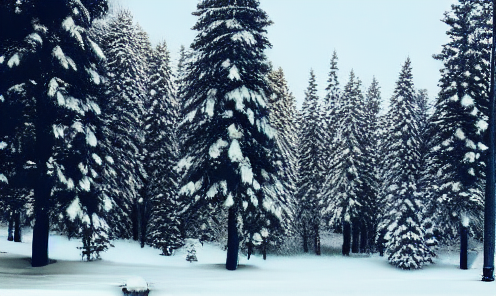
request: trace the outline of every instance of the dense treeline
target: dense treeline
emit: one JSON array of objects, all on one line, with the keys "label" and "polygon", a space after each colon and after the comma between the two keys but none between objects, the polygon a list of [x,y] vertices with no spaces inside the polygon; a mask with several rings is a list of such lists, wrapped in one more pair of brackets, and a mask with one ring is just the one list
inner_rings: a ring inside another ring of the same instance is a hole
[{"label": "dense treeline", "polygon": [[0,26],[13,28],[0,31],[0,219],[8,223],[9,240],[20,241],[22,226],[33,226],[33,267],[49,264],[48,243],[50,229],[81,240],[82,253],[87,260],[97,259],[113,239],[132,239],[159,249],[163,255],[172,255],[188,237],[227,245],[227,269],[235,270],[240,247],[246,254],[276,252],[281,249],[321,254],[321,233],[331,231],[343,235],[342,254],[378,252],[401,269],[418,269],[435,258],[437,246],[456,239],[462,228],[467,228],[474,239],[482,239],[483,196],[486,163],[492,5],[486,1],[460,0],[444,17],[450,40],[435,58],[442,62],[440,91],[432,105],[426,92],[414,86],[410,58],[400,70],[393,95],[385,108],[377,79],[366,88],[352,70],[345,85],[338,82],[338,53],[332,53],[325,97],[319,99],[315,76],[312,71],[302,108],[298,110],[281,68],[273,69],[263,51],[271,46],[265,30],[272,22],[256,0],[202,0],[197,7],[197,36],[189,49],[182,48],[178,65],[173,65],[165,41],[153,47],[146,33],[126,10],[109,13],[108,1],[11,1],[0,3]]}]

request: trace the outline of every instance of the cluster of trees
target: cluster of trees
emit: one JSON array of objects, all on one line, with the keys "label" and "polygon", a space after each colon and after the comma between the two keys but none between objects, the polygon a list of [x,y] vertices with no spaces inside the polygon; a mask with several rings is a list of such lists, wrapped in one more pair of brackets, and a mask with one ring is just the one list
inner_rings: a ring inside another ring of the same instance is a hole
[{"label": "cluster of trees", "polygon": [[202,0],[197,7],[198,22],[193,29],[199,32],[189,50],[182,48],[177,70],[173,71],[165,41],[153,48],[146,33],[136,24],[127,10],[108,15],[108,1],[11,1],[0,4],[0,27],[15,28],[0,31],[0,199],[2,219],[9,221],[9,239],[20,241],[21,223],[33,225],[33,266],[48,265],[48,235],[50,228],[82,240],[82,251],[90,261],[107,248],[111,239],[128,238],[159,248],[165,256],[184,244],[185,237],[223,241],[227,246],[227,269],[236,270],[240,245],[250,256],[257,248],[264,254],[296,239],[305,253],[312,246],[316,255],[321,255],[320,232],[329,230],[343,234],[342,254],[377,251],[386,254],[390,263],[402,269],[416,269],[431,261],[437,245],[456,238],[461,228],[468,229],[473,237],[481,238],[485,170],[492,6],[486,1],[460,0],[444,18],[451,39],[435,57],[444,63],[440,79],[441,92],[430,109],[426,91],[414,88],[411,62],[408,58],[401,70],[387,112],[381,112],[381,90],[375,77],[367,91],[352,71],[342,90],[338,78],[338,56],[333,52],[325,98],[319,99],[313,71],[301,110],[297,110],[282,69],[273,69],[263,52],[270,46],[265,30],[272,23],[257,0]]}]

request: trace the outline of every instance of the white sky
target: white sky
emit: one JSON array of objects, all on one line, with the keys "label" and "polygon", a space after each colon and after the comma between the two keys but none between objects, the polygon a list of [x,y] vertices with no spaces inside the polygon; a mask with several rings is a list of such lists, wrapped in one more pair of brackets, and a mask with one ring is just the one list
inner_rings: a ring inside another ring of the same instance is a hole
[{"label": "white sky", "polygon": [[[340,83],[342,88],[347,82],[351,68],[363,82],[364,90],[369,87],[374,74],[378,80],[381,87],[383,100],[389,101],[402,66],[407,57],[411,57],[415,87],[427,89],[432,100],[437,95],[439,74],[442,63],[433,59],[431,55],[440,53],[442,46],[449,40],[445,33],[448,28],[441,20],[444,14],[456,0],[261,0],[261,8],[265,10],[274,24],[268,28],[268,37],[274,48],[267,50],[267,56],[274,66],[283,68],[291,90],[301,106],[308,83],[310,69],[314,68],[319,89],[319,95],[323,97],[329,70],[329,64],[334,48],[337,51]],[[190,14],[196,10],[197,0],[117,0],[123,8],[130,8],[136,20],[149,34],[153,45],[163,40],[167,42],[173,59],[177,59],[179,49],[181,45],[189,46],[198,32],[191,30],[198,18]]]}]

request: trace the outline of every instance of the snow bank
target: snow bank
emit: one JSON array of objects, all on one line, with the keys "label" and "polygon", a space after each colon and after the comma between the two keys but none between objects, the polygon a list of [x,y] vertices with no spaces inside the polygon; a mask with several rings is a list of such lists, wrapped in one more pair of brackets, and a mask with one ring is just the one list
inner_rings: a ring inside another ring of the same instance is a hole
[{"label": "snow bank", "polygon": [[126,283],[126,289],[130,292],[142,292],[148,290],[148,285],[147,283],[143,278],[139,277],[131,277],[133,278],[129,278]]}]

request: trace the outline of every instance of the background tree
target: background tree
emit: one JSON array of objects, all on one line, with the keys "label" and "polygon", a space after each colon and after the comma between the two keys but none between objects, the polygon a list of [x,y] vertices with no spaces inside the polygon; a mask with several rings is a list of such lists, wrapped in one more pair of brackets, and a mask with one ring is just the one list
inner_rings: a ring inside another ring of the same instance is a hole
[{"label": "background tree", "polygon": [[387,139],[384,147],[386,148],[384,169],[383,213],[379,225],[379,234],[384,234],[386,252],[390,263],[402,269],[419,269],[427,262],[432,262],[428,248],[425,243],[424,232],[422,225],[423,217],[422,212],[423,206],[417,186],[420,169],[420,135],[418,117],[418,108],[414,86],[410,59],[407,59],[400,74],[390,105],[388,115],[391,125],[387,127]]},{"label": "background tree", "polygon": [[309,239],[313,238],[314,244],[314,250],[317,255],[320,255],[320,240],[321,208],[322,204],[319,200],[319,193],[322,185],[323,171],[320,159],[323,147],[323,137],[321,129],[321,123],[319,99],[317,95],[317,86],[313,69],[310,73],[309,85],[306,91],[299,122],[300,130],[298,152],[298,161],[299,165],[298,178],[297,194],[296,198],[298,203],[297,218],[299,231],[302,236],[304,252],[308,252]]},{"label": "background tree", "polygon": [[178,146],[177,127],[179,115],[179,105],[176,99],[170,64],[170,58],[166,43],[162,42],[155,48],[150,61],[150,102],[145,123],[147,155],[145,163],[148,178],[147,195],[151,205],[147,241],[153,246],[162,250],[164,255],[171,255],[173,250],[183,245],[183,240],[180,230],[179,214],[180,208],[177,197],[178,187],[178,175],[176,169],[178,158]]}]

